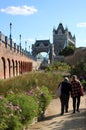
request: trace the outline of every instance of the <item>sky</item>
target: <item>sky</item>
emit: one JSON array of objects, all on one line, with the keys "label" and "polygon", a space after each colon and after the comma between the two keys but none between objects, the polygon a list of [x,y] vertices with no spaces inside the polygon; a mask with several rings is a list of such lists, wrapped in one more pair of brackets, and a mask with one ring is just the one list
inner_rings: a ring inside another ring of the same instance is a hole
[{"label": "sky", "polygon": [[21,42],[22,48],[27,48],[27,50],[31,51],[32,45],[33,44],[34,44],[36,40],[50,40],[51,44],[53,41],[53,28],[57,28],[60,22],[63,24],[64,28],[66,28],[66,26],[71,33],[71,34],[76,36],[76,47],[86,47],[86,0],[0,0],[0,30],[3,34],[9,38],[10,32],[10,23],[12,23],[11,30],[12,38],[14,42],[16,42],[17,46],[20,42],[20,34],[21,36]]}]

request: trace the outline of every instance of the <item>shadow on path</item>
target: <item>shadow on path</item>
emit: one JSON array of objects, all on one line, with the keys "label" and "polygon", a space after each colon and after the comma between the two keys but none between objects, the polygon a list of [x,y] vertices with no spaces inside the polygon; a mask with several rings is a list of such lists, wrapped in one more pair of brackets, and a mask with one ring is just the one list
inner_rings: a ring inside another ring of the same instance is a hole
[{"label": "shadow on path", "polygon": [[70,98],[70,104],[69,111],[68,113],[64,113],[64,114],[62,117],[60,114],[60,103],[58,99],[56,99],[52,100],[52,101],[49,106],[46,113],[44,118],[40,121],[31,127],[30,128],[29,130],[86,130],[86,96],[85,96],[83,97],[82,97],[80,109],[80,113],[77,113],[77,112],[74,114],[71,113],[73,112],[72,105],[72,101]]},{"label": "shadow on path", "polygon": [[41,121],[51,120],[52,118],[56,118],[62,115],[58,114],[55,114],[55,115],[48,116],[43,118]]},{"label": "shadow on path", "polygon": [[[45,117],[44,118],[42,121],[42,122],[50,120],[52,120],[52,122],[46,123],[45,122],[45,127],[46,127],[51,130],[58,130],[56,129],[61,130],[86,130],[86,109],[81,109],[81,112],[79,113],[72,114],[72,111],[69,111],[69,113],[65,114],[62,116],[59,114],[54,115]],[[58,120],[60,116],[61,117],[63,118],[60,120]],[[56,118],[53,120],[51,119]]]}]

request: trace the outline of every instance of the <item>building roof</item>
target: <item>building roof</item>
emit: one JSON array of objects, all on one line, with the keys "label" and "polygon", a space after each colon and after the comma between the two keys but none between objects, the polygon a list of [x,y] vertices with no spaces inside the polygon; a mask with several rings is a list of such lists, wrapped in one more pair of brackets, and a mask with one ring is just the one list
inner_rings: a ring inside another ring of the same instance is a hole
[{"label": "building roof", "polygon": [[63,33],[65,33],[64,27],[63,27],[62,23],[59,23],[57,30],[57,34],[60,29],[62,32]]},{"label": "building roof", "polygon": [[36,46],[40,46],[40,44],[44,44],[42,45],[46,46],[50,45],[50,40],[36,40],[35,45]]}]

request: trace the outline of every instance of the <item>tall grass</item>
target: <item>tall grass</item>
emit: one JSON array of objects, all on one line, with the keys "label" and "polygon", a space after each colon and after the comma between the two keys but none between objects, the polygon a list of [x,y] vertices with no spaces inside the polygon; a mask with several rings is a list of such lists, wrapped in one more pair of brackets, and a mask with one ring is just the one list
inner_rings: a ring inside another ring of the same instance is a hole
[{"label": "tall grass", "polygon": [[32,88],[35,88],[37,86],[42,87],[40,86],[45,86],[50,90],[48,91],[54,94],[59,83],[63,78],[63,76],[53,72],[52,73],[50,72],[45,72],[47,73],[43,72],[33,72],[20,76],[10,79],[3,81],[2,79],[0,82],[0,93],[4,94],[8,92],[6,91],[13,90],[15,92],[19,91],[17,92],[23,91],[27,91]]}]

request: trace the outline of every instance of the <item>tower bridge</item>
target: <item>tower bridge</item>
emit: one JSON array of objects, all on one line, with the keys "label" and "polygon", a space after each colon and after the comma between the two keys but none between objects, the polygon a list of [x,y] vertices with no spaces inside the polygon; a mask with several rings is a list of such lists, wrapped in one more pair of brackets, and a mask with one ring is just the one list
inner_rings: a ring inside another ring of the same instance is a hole
[{"label": "tower bridge", "polygon": [[70,46],[70,45],[75,46],[76,42],[75,34],[73,37],[70,31],[69,32],[68,28],[64,28],[62,23],[58,23],[60,24],[58,26],[56,30],[54,27],[53,32],[53,43],[51,44],[50,40],[36,40],[34,44],[32,46],[32,54],[35,58],[38,54],[38,53],[43,52],[45,52],[49,54],[49,57],[50,63],[53,63],[53,61],[62,61],[64,60],[64,56],[59,56],[59,52],[63,50],[65,47]]},{"label": "tower bridge", "polygon": [[36,60],[38,54],[42,52],[46,52],[49,56],[48,64],[49,63],[53,63],[53,61],[57,61],[62,60],[65,58],[63,57],[58,55],[61,50],[65,48],[64,47],[71,45],[74,45],[75,47],[76,40],[75,36],[72,36],[71,32],[69,32],[67,28],[65,30],[64,28],[62,24],[63,23],[60,23],[57,29],[53,29],[53,43],[51,43],[49,39],[45,40],[36,40],[34,44],[32,44],[32,56],[27,50],[22,49],[21,42],[21,34],[20,37],[20,44],[18,45],[12,41],[11,31],[11,27],[12,25],[10,22],[10,38],[9,38],[1,33],[3,32],[0,32],[0,79],[5,79],[20,75],[24,73],[26,73],[30,71],[37,70],[38,70],[39,66],[40,66],[41,62]]}]

